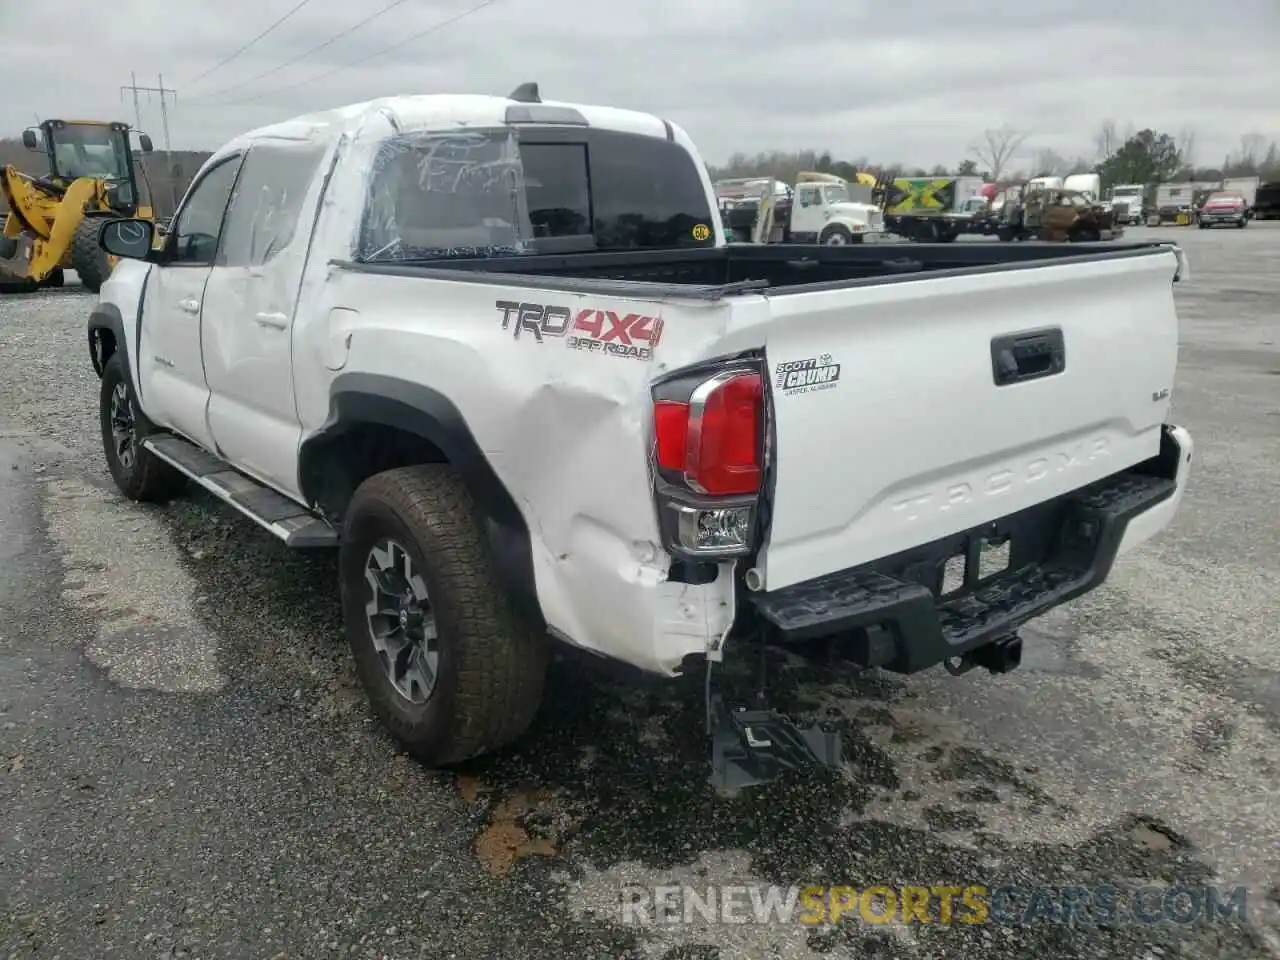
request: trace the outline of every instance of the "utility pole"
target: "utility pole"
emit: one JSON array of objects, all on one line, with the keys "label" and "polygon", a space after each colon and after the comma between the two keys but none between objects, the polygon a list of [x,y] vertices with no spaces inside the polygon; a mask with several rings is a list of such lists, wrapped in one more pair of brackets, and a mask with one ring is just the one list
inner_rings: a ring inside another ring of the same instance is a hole
[{"label": "utility pole", "polygon": [[169,182],[172,203],[171,212],[176,209],[178,201],[172,161],[168,117],[168,97],[172,97],[176,103],[177,91],[164,86],[162,75],[158,75],[158,86],[154,87],[137,85],[136,73],[131,73],[131,85],[121,87],[121,95],[126,90],[132,90],[138,129],[142,127],[139,100],[139,93],[155,94],[159,96],[166,161],[166,177]]}]

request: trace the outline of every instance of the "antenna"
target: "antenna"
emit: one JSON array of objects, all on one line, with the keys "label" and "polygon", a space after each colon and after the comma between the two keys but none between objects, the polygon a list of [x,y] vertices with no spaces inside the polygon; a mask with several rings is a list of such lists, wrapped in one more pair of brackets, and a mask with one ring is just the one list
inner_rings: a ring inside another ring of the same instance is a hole
[{"label": "antenna", "polygon": [[536,82],[526,82],[517,87],[509,96],[508,99],[524,103],[541,103],[538,86]]}]

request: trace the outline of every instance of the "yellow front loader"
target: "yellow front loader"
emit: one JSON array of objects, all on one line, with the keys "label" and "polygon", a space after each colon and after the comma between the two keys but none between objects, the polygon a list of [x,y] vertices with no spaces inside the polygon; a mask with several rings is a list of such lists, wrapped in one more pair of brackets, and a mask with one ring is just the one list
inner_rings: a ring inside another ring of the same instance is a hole
[{"label": "yellow front loader", "polygon": [[[75,270],[83,286],[96,294],[116,263],[98,246],[98,232],[105,219],[120,217],[154,218],[154,209],[140,197],[128,125],[119,122],[46,120],[24,132],[22,138],[25,148],[46,153],[49,175],[35,177],[6,164],[0,172],[0,188],[8,208],[0,236],[0,292],[30,292],[42,286],[61,286],[65,269]],[[142,152],[152,152],[152,142],[145,133],[137,135]]]}]

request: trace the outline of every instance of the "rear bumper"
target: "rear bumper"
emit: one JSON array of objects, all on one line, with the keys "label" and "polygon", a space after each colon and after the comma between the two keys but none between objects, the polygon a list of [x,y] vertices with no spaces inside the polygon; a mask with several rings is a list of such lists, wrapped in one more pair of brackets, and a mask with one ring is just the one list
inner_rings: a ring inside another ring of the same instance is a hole
[{"label": "rear bumper", "polygon": [[[1107,577],[1116,558],[1161,532],[1177,511],[1189,471],[1192,443],[1187,430],[1165,425],[1160,453],[1150,460],[1047,503],[884,560],[810,580],[777,591],[749,596],[761,617],[776,628],[783,640],[835,639],[852,661],[901,673],[918,672],[1010,636],[1025,622],[1100,585]],[[1009,564],[1004,571],[980,580],[978,559],[984,542],[1008,544]],[[947,560],[967,557],[964,586],[940,597]]]}]

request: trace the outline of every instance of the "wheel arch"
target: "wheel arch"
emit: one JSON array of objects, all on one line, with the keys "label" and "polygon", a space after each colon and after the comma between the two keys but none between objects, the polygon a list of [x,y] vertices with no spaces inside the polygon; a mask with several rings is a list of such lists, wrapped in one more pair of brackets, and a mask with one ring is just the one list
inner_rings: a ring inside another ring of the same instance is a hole
[{"label": "wheel arch", "polygon": [[534,576],[532,543],[527,521],[511,494],[480,447],[460,411],[446,396],[425,385],[374,374],[340,374],[331,384],[329,410],[324,426],[303,441],[299,452],[298,483],[305,500],[336,523],[340,521],[357,486],[371,475],[396,467],[435,462],[446,462],[458,472],[482,515],[498,578],[520,614],[545,627]]},{"label": "wheel arch", "polygon": [[91,363],[96,374],[101,378],[107,363],[113,356],[118,354],[129,378],[132,382],[126,336],[122,315],[117,307],[110,303],[98,303],[91,311],[88,322],[88,341]]}]

